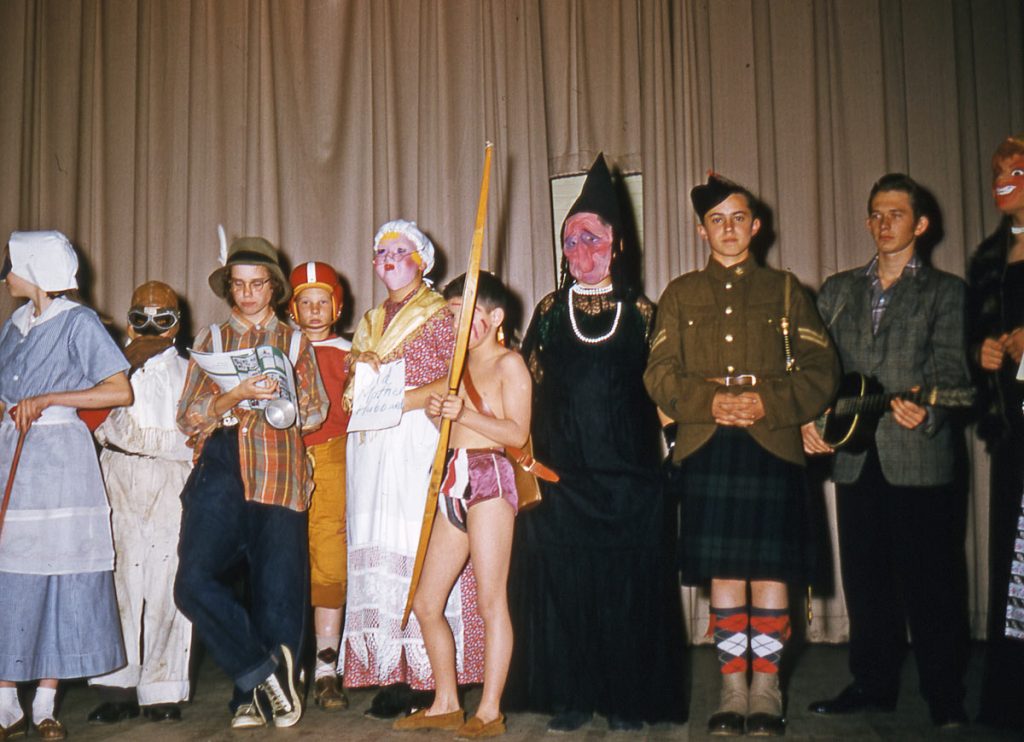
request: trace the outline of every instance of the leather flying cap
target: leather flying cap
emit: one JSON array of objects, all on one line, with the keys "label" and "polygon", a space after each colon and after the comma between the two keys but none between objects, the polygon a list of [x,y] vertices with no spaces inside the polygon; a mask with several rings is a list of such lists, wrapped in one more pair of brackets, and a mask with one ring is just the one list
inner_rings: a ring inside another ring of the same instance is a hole
[{"label": "leather flying cap", "polygon": [[131,308],[150,308],[179,309],[179,304],[177,293],[168,285],[159,281],[149,281],[137,287],[131,297]]},{"label": "leather flying cap", "polygon": [[588,172],[580,194],[567,213],[561,229],[560,238],[564,241],[565,222],[573,215],[579,213],[594,213],[613,228],[613,234],[616,239],[622,236],[622,219],[619,201],[609,169],[602,153],[599,153]]},{"label": "leather flying cap", "polygon": [[279,299],[282,304],[291,297],[291,286],[280,265],[278,252],[269,241],[261,237],[248,236],[235,239],[229,247],[225,264],[210,274],[208,281],[211,288],[216,295],[226,299],[225,274],[229,274],[232,265],[249,265],[264,266],[277,278],[284,290],[283,296]]},{"label": "leather flying cap", "polygon": [[719,204],[731,195],[738,193],[746,197],[752,210],[754,209],[754,199],[747,189],[733,182],[714,173],[709,173],[707,183],[695,187],[690,191],[691,202],[700,222],[702,222],[707,212]]}]

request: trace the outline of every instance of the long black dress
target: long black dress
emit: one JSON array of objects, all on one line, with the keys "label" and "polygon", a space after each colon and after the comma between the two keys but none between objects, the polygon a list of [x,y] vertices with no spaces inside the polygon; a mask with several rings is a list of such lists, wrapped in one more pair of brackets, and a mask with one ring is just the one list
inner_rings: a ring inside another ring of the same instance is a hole
[{"label": "long black dress", "polygon": [[[532,432],[536,457],[556,470],[562,479],[556,484],[543,483],[543,504],[518,517],[509,586],[515,645],[505,702],[507,708],[547,713],[582,711],[646,721],[685,721],[687,711],[682,664],[684,639],[679,590],[673,577],[671,546],[660,470],[657,417],[642,383],[655,307],[645,296],[623,306],[614,335],[599,343],[581,342],[571,325],[565,291],[549,295],[539,303],[522,347],[534,381]],[[615,321],[616,305],[609,295],[574,297],[579,333],[594,339],[607,333]]]},{"label": "long black dress", "polygon": [[[992,457],[989,496],[989,613],[986,658],[978,720],[989,725],[1018,730],[1024,728],[1024,642],[1005,636],[1007,597],[1024,477],[1024,419],[1024,385],[1016,380],[1016,365],[1007,360],[997,373],[985,372],[976,368],[978,385],[981,392],[983,413],[977,427],[979,436],[985,440]],[[1013,240],[1007,220],[981,244],[972,259],[968,272],[969,298],[969,328],[972,352],[988,337],[996,337],[1024,324],[1024,262],[1007,263]]]}]

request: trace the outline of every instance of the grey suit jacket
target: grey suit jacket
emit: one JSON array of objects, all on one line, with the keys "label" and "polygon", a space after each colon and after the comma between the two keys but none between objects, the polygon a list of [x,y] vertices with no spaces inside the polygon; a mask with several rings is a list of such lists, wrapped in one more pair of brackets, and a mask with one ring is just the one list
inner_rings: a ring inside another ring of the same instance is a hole
[{"label": "grey suit jacket", "polygon": [[[818,308],[839,352],[844,373],[857,372],[877,378],[889,393],[908,390],[915,386],[949,388],[970,386],[966,355],[965,318],[965,284],[960,278],[924,265],[915,275],[905,275],[894,287],[892,299],[883,316],[877,336],[872,334],[870,281],[866,266],[832,275],[823,285],[818,298]],[[927,422],[913,431],[897,425],[890,411],[881,418],[875,437],[882,471],[888,482],[901,486],[934,486],[950,482],[953,476],[955,427],[947,424],[948,411],[932,407]],[[840,484],[852,483],[858,478],[867,454],[839,451],[835,455],[833,478]]]}]

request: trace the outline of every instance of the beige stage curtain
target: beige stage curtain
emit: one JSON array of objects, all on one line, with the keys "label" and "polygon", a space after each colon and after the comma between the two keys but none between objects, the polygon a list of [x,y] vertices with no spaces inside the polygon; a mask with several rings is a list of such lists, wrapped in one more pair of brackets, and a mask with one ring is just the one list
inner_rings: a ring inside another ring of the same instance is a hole
[{"label": "beige stage curtain", "polygon": [[[938,266],[962,275],[969,252],[998,221],[989,192],[988,155],[1007,133],[1024,130],[1024,21],[1019,0],[227,0],[4,0],[0,5],[0,185],[0,231],[59,227],[81,248],[91,302],[110,317],[122,318],[133,286],[146,279],[165,279],[187,298],[198,327],[224,315],[205,280],[216,265],[215,225],[222,222],[231,236],[260,233],[279,245],[290,260],[323,259],[341,271],[350,289],[348,327],[384,294],[370,271],[369,250],[375,227],[390,217],[414,218],[439,245],[441,282],[460,273],[468,251],[485,140],[496,142],[485,262],[519,293],[527,312],[553,285],[548,178],[585,168],[600,150],[625,171],[643,171],[646,285],[652,298],[675,276],[706,261],[690,211],[687,192],[710,167],[748,185],[773,208],[776,242],[767,261],[793,270],[813,290],[829,273],[867,262],[872,246],[862,224],[869,185],[885,171],[905,170],[935,191],[944,209],[946,238],[933,255]],[[983,636],[987,601],[985,555],[987,461],[975,445],[970,534],[972,628]],[[819,597],[810,639],[839,642],[846,635],[842,595]],[[685,590],[690,638],[698,641],[705,628],[706,598]],[[0,319],[9,315],[13,302],[0,291]],[[833,499],[825,496],[834,541]]]},{"label": "beige stage curtain", "polygon": [[496,144],[484,264],[534,299],[554,283],[549,251],[534,251],[550,234],[539,4],[499,0],[300,2],[84,0],[80,2],[9,0],[0,5],[0,38],[12,61],[0,71],[4,104],[0,125],[3,192],[10,195],[0,205],[0,230],[57,226],[68,233],[91,266],[93,303],[113,316],[123,316],[133,285],[150,278],[165,279],[188,298],[199,325],[221,317],[224,307],[207,288],[206,277],[216,266],[216,225],[223,222],[229,236],[260,233],[279,246],[292,262],[313,259],[329,261],[346,277],[355,318],[384,296],[369,263],[376,226],[396,216],[415,220],[434,240],[445,265],[436,272],[447,279],[460,273],[468,255],[486,140]]}]

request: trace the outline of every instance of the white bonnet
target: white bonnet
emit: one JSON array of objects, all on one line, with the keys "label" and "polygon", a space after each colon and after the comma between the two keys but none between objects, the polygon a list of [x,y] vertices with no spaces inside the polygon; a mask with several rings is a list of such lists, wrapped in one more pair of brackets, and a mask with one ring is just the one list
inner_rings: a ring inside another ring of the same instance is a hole
[{"label": "white bonnet", "polygon": [[397,234],[407,237],[416,247],[417,251],[421,257],[424,265],[423,274],[428,274],[434,267],[435,248],[430,240],[417,226],[415,222],[399,219],[384,223],[378,230],[374,238],[373,249],[376,250],[382,240],[387,236]]},{"label": "white bonnet", "polygon": [[63,233],[55,230],[48,231],[16,231],[11,234],[8,244],[13,273],[37,286],[47,292],[55,292],[78,288],[76,277],[79,265],[77,256],[68,239]]}]

